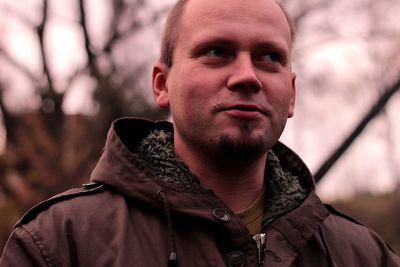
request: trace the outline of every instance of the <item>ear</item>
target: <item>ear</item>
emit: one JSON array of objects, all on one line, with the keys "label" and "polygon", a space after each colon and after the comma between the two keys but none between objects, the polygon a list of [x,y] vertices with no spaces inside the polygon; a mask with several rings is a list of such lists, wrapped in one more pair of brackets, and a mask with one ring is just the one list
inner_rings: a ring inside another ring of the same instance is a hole
[{"label": "ear", "polygon": [[296,73],[292,72],[292,83],[291,81],[292,87],[292,97],[289,108],[288,117],[289,118],[293,117],[294,113],[295,104],[296,92],[296,83],[295,85],[296,77]]},{"label": "ear", "polygon": [[158,62],[153,66],[152,79],[152,86],[154,99],[161,108],[168,108],[169,106],[169,92],[167,84],[167,80],[169,68],[164,64],[159,62]]}]

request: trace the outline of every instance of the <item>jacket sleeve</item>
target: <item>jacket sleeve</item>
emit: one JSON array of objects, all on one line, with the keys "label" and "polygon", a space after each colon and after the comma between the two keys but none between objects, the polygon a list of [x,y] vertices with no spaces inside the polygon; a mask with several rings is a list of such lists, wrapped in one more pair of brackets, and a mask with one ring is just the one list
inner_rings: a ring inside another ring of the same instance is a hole
[{"label": "jacket sleeve", "polygon": [[22,267],[35,266],[39,267],[44,266],[49,266],[46,262],[46,253],[43,246],[39,242],[35,241],[35,239],[22,225],[13,231],[6,244],[4,248],[3,253],[0,259],[0,267],[16,267],[14,266]]},{"label": "jacket sleeve", "polygon": [[381,252],[381,266],[388,267],[400,267],[400,258],[395,252],[387,243],[374,233],[377,241],[376,241],[380,248]]},{"label": "jacket sleeve", "polygon": [[390,260],[387,261],[391,262],[393,263],[388,263],[387,266],[395,266],[400,267],[400,257],[393,252],[394,251],[389,251],[389,254]]},{"label": "jacket sleeve", "polygon": [[331,214],[324,222],[321,228],[326,242],[325,247],[329,250],[334,262],[339,266],[359,266],[400,267],[400,258],[390,247],[377,233],[350,217],[336,210],[332,206],[327,206]]}]

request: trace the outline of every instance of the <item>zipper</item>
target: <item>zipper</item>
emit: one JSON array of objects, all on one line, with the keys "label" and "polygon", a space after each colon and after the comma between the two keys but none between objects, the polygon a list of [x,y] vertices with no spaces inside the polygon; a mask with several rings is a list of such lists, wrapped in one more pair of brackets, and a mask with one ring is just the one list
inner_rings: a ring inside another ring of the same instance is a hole
[{"label": "zipper", "polygon": [[253,239],[256,243],[257,248],[258,252],[258,262],[260,267],[262,267],[264,264],[264,258],[266,243],[266,235],[265,233],[261,233],[253,236]]}]

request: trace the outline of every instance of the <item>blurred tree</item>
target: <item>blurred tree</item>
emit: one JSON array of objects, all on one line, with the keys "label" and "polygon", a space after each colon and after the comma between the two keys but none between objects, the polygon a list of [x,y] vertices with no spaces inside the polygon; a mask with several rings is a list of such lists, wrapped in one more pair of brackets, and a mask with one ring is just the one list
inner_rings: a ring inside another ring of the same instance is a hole
[{"label": "blurred tree", "polygon": [[[300,118],[293,127],[293,146],[308,162],[312,162],[316,180],[321,180],[345,152],[351,153],[341,165],[342,173],[335,172],[326,177],[332,180],[351,182],[354,190],[356,184],[366,184],[373,179],[371,169],[377,164],[388,172],[393,184],[400,183],[399,171],[400,153],[398,139],[394,137],[400,126],[396,117],[389,114],[396,112],[396,103],[388,108],[389,104],[400,99],[394,99],[400,90],[400,58],[399,54],[400,40],[400,25],[397,18],[400,2],[396,0],[386,0],[382,1],[364,0],[345,1],[313,0],[298,1],[282,0],[287,6],[297,27],[298,35],[297,43],[294,49],[295,69],[297,76],[297,113]],[[368,143],[364,143],[362,157],[358,154],[361,149],[349,151],[350,146],[356,141],[375,118],[386,121],[387,133],[379,138],[388,144],[382,148],[387,153],[379,156],[374,154]],[[377,173],[382,176],[386,174],[375,168]],[[387,116],[379,116],[384,111]]]},{"label": "blurred tree", "polygon": [[[50,1],[44,0],[41,5],[38,23],[30,21],[29,17],[11,8],[12,14],[29,29],[35,29],[37,44],[39,50],[41,69],[38,73],[32,72],[26,64],[15,59],[5,47],[0,46],[0,54],[4,63],[13,66],[14,70],[25,76],[33,86],[34,95],[38,100],[39,106],[26,110],[16,108],[14,103],[6,103],[4,96],[9,85],[6,77],[0,73],[0,105],[3,124],[6,134],[5,150],[0,155],[0,249],[11,231],[12,225],[21,214],[34,204],[54,194],[87,181],[91,171],[100,153],[111,121],[121,116],[138,116],[153,119],[162,119],[168,117],[168,113],[152,106],[145,92],[148,88],[141,85],[142,76],[147,75],[145,67],[149,63],[145,61],[139,64],[121,63],[117,61],[117,54],[131,53],[129,39],[143,34],[142,29],[157,24],[164,11],[153,8],[146,1],[140,0],[133,1],[115,0],[108,2],[112,10],[107,24],[103,24],[106,37],[101,45],[93,45],[93,33],[89,28],[88,9],[89,1],[77,0],[77,20],[68,22],[77,26],[82,37],[80,45],[85,52],[86,61],[83,65],[71,70],[69,77],[59,77],[50,61],[51,53],[48,42],[50,33],[49,29],[55,23],[54,12],[63,12],[60,10],[50,9]],[[66,98],[73,89],[72,85],[84,77],[91,80],[94,87],[91,100],[86,104],[97,107],[90,115],[68,114],[64,109]]]},{"label": "blurred tree", "polygon": [[[326,0],[311,0],[297,1],[283,0],[294,18],[298,33],[297,45],[294,50],[295,68],[298,79],[297,112],[301,117],[293,130],[296,142],[297,151],[306,151],[319,157],[325,149],[326,155],[319,164],[315,164],[315,178],[318,182],[323,178],[328,178],[327,172],[346,154],[346,159],[341,161],[341,168],[347,170],[340,173],[331,170],[330,178],[336,180],[336,187],[332,188],[332,182],[329,190],[340,192],[352,187],[356,194],[351,199],[335,202],[335,206],[365,223],[376,231],[399,252],[400,246],[399,210],[400,174],[399,125],[398,115],[400,98],[394,99],[400,92],[400,26],[397,13],[400,9],[400,2],[396,0],[375,1],[371,0],[356,0],[349,2],[345,0],[332,1]],[[386,171],[394,182],[393,193],[380,195],[371,194],[366,185],[371,184],[378,185]],[[376,132],[383,145],[382,153],[378,154],[373,146],[374,138],[371,130],[373,121],[382,128]],[[363,145],[362,152],[349,149],[359,139],[367,134],[371,137]],[[301,149],[301,144],[306,144],[307,148]],[[311,141],[307,143],[307,136],[311,136]],[[378,119],[384,123],[377,124]],[[337,65],[332,70],[331,65]],[[357,164],[361,170],[357,170]]]},{"label": "blurred tree", "polygon": [[[393,46],[400,46],[400,27],[394,27],[389,23],[381,23],[382,18],[386,15],[380,3],[371,0],[369,5],[365,5],[365,2],[359,2],[354,6],[367,15],[366,22],[367,26],[365,30],[365,39],[368,47],[367,50],[368,55],[375,64],[373,71],[369,73],[369,77],[360,77],[371,83],[375,90],[378,91],[377,100],[373,103],[366,113],[359,118],[348,135],[331,153],[324,161],[315,173],[315,177],[316,181],[321,180],[337,161],[348,149],[351,145],[362,133],[369,123],[384,111],[391,98],[400,90],[400,66],[392,61],[399,58],[397,49],[388,49],[388,54],[379,52],[385,45],[381,44],[386,42]],[[394,177],[400,182],[398,174],[399,169],[393,166],[397,160],[393,150],[389,149],[388,157]],[[393,139],[390,134],[392,129],[388,128],[386,140],[389,148],[393,147]],[[398,5],[395,1],[388,0],[385,4],[387,7],[392,5],[394,8]],[[395,77],[389,77],[386,73],[393,69]],[[386,124],[390,125],[390,118],[385,115]]]},{"label": "blurred tree", "polygon": [[[370,109],[361,119],[357,124],[350,134],[343,141],[322,164],[317,171],[314,176],[315,179],[318,183],[337,161],[346,151],[350,146],[358,137],[363,131],[370,121],[374,119],[385,107],[388,102],[394,94],[400,91],[400,78],[391,86],[385,89],[385,90],[374,105]],[[397,168],[393,167],[394,176],[398,179]],[[392,143],[393,139],[388,135],[387,141],[389,145]],[[395,159],[391,159],[392,165]]]}]

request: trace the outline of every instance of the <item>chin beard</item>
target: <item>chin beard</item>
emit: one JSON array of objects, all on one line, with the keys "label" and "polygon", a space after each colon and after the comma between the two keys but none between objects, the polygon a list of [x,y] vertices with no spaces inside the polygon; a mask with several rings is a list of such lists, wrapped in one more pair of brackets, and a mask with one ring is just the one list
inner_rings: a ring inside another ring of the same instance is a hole
[{"label": "chin beard", "polygon": [[[254,159],[267,152],[268,146],[266,141],[266,137],[259,136],[255,138],[245,137],[246,135],[240,138],[230,136],[225,134],[219,137],[218,143],[220,150],[230,158],[236,160],[250,160]],[[251,121],[245,121],[245,120],[241,122],[240,129],[241,127],[242,131],[246,131],[250,132],[255,125],[255,123]]]}]

